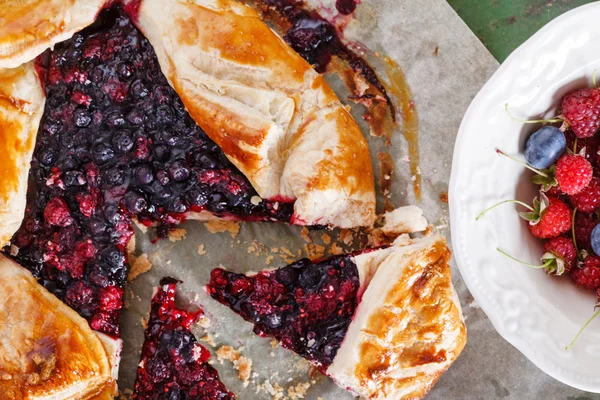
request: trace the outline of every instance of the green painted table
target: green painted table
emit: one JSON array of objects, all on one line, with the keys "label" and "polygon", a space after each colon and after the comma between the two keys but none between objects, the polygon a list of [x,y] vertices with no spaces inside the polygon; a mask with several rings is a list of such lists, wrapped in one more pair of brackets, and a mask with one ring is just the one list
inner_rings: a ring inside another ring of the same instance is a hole
[{"label": "green painted table", "polygon": [[578,6],[593,2],[592,0],[447,0],[450,4],[500,63],[516,48],[549,21],[561,14]]}]

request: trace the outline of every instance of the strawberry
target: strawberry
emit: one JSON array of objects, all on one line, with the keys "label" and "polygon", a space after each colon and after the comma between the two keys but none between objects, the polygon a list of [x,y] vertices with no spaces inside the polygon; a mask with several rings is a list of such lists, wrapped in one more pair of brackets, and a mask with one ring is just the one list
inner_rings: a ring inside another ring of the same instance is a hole
[{"label": "strawberry", "polygon": [[581,192],[591,181],[593,173],[592,165],[586,160],[584,156],[575,154],[567,154],[558,159],[556,166],[555,175],[561,190],[568,195],[574,195]]},{"label": "strawberry", "polygon": [[542,192],[540,195],[541,200],[535,199],[533,208],[531,212],[520,213],[521,217],[529,221],[529,228],[534,236],[545,239],[557,237],[571,229],[571,225],[572,211],[570,207],[561,200],[555,197],[546,197]]},{"label": "strawberry", "polygon": [[545,254],[542,257],[542,262],[547,265],[545,269],[548,274],[562,275],[565,271],[570,272],[575,265],[577,260],[577,252],[571,239],[567,237],[558,237],[547,241],[544,245],[544,250]]},{"label": "strawberry", "polygon": [[586,213],[590,213],[596,210],[600,205],[600,179],[593,177],[590,182],[589,185],[580,192],[574,195],[569,196],[570,202],[573,207],[577,209]]},{"label": "strawberry", "polygon": [[574,227],[575,236],[576,244],[578,249],[584,249],[590,251],[591,249],[591,245],[590,241],[591,237],[591,233],[597,224],[597,220],[593,214],[588,214],[578,211],[575,216]]},{"label": "strawberry", "polygon": [[571,278],[576,285],[583,288],[593,290],[600,288],[600,256],[589,255],[585,260],[582,267],[573,269],[570,274]]},{"label": "strawberry", "polygon": [[562,114],[571,127],[575,135],[579,138],[587,138],[593,136],[600,128],[600,89],[592,88],[585,88],[568,93],[562,100],[561,106]]}]

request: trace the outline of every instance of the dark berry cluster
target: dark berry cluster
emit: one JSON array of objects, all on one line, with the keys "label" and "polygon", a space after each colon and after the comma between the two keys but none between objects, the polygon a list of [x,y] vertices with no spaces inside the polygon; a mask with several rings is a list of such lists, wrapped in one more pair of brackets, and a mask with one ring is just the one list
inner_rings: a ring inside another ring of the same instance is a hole
[{"label": "dark berry cluster", "polygon": [[254,330],[257,335],[275,337],[285,348],[290,349],[319,366],[323,373],[332,362],[345,336],[358,302],[359,277],[357,268],[350,256],[338,256],[316,263],[304,259],[274,271],[261,272],[253,276],[232,273],[221,269],[213,269],[208,290],[212,297],[231,308],[245,319],[255,324]]},{"label": "dark berry cluster", "polygon": [[176,281],[167,277],[161,281],[161,286],[152,299],[151,311],[145,335],[145,340],[142,350],[141,361],[138,368],[133,399],[156,400],[160,399],[177,400],[193,399],[220,400],[230,400],[236,397],[227,390],[219,378],[218,372],[206,362],[210,359],[210,352],[199,344],[190,330],[190,325],[197,320],[202,312],[193,313],[179,309],[175,305]]},{"label": "dark berry cluster", "polygon": [[32,271],[48,289],[89,320],[93,329],[118,335],[118,318],[127,271],[124,249],[132,234],[131,218],[135,217],[145,224],[158,224],[164,234],[169,227],[185,218],[186,212],[208,211],[217,215],[246,220],[276,220],[289,221],[294,205],[255,200],[257,195],[247,180],[195,123],[162,73],[153,49],[120,8],[113,8],[102,12],[95,24],[55,47],[53,51],[40,57],[37,64],[45,86],[47,101],[35,148],[29,180],[28,201],[25,220],[11,242],[19,248],[17,260]]}]

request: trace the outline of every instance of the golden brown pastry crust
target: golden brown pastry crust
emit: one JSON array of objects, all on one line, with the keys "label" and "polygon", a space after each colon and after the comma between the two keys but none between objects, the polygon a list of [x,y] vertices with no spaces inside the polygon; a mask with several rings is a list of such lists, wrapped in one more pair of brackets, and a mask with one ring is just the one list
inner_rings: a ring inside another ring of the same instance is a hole
[{"label": "golden brown pastry crust", "polygon": [[334,362],[327,371],[337,382],[365,398],[374,400],[419,399],[426,395],[434,384],[458,356],[466,344],[466,330],[460,306],[451,281],[450,252],[443,238],[438,236],[417,240],[403,239],[402,244],[385,250],[389,254],[380,265],[366,290],[343,343]]},{"label": "golden brown pastry crust", "polygon": [[0,148],[2,152],[0,159],[0,246],[4,246],[20,226],[25,210],[27,182],[31,160],[40,121],[43,113],[45,97],[32,61],[12,69],[0,69]]},{"label": "golden brown pastry crust", "polygon": [[70,38],[73,34],[94,22],[98,13],[108,0],[3,0],[0,9],[0,68],[14,68],[33,59],[46,49],[59,42]]},{"label": "golden brown pastry crust", "polygon": [[41,286],[28,271],[3,255],[0,255],[0,391],[3,399],[87,399],[96,394],[112,380],[109,362],[106,351],[101,342],[84,319]]},{"label": "golden brown pastry crust", "polygon": [[375,212],[374,178],[368,146],[359,127],[321,76],[262,21],[253,9],[231,0],[141,0],[137,24],[154,47],[162,69],[193,118],[224,151],[227,156],[247,177],[262,197],[297,200],[294,222],[302,224],[322,224],[346,227],[372,224]]}]

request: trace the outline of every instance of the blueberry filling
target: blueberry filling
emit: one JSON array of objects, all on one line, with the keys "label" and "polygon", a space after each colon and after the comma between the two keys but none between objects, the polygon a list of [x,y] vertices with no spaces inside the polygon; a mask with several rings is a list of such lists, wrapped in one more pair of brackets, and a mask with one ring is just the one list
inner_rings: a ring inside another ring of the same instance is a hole
[{"label": "blueberry filling", "polygon": [[153,297],[150,316],[145,334],[145,340],[142,350],[141,361],[138,367],[133,399],[156,400],[160,399],[171,400],[228,400],[236,398],[233,394],[229,392],[219,378],[218,372],[206,362],[210,359],[210,352],[199,344],[190,330],[190,325],[197,320],[201,313],[193,313],[179,309],[175,305],[176,281],[170,278],[164,278],[161,282],[161,286]]},{"label": "blueberry filling", "polygon": [[229,161],[218,147],[195,123],[162,73],[152,47],[118,6],[102,12],[95,24],[72,37],[38,59],[38,67],[46,92],[47,100],[37,139],[30,171],[26,213],[22,226],[12,239],[12,244],[19,248],[16,259],[36,276],[44,286],[89,320],[91,328],[118,336],[118,320],[128,268],[124,254],[125,248],[132,234],[132,217],[146,224],[159,224],[158,232],[164,236],[172,225],[184,219],[187,212],[208,211],[219,216],[228,216],[244,220],[289,221],[293,210],[293,203],[255,202],[257,195],[247,180]]},{"label": "blueberry filling", "polygon": [[252,276],[229,272],[219,268],[212,271],[208,291],[213,298],[228,306],[245,319],[254,324],[254,332],[261,336],[270,336],[276,338],[284,347],[293,351],[317,365],[322,373],[331,364],[344,338],[358,303],[357,294],[360,285],[357,267],[350,256],[338,256],[316,263],[304,259],[274,271],[264,271]]}]

